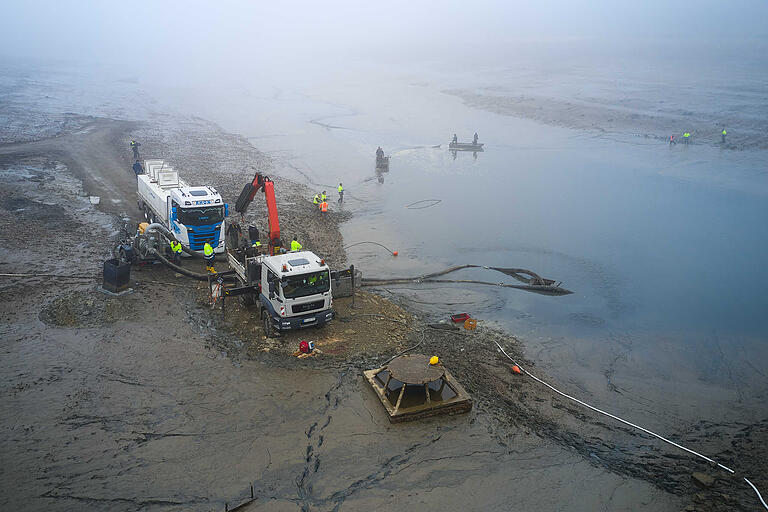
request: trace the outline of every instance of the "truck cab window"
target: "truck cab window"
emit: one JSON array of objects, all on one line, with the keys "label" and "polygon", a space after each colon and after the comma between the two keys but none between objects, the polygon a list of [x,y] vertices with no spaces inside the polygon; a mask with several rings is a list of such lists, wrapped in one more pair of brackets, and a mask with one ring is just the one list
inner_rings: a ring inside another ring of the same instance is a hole
[{"label": "truck cab window", "polygon": [[329,271],[325,270],[324,271],[285,277],[282,284],[284,296],[287,298],[294,298],[306,296],[329,291],[330,287]]},{"label": "truck cab window", "polygon": [[279,280],[276,274],[275,274],[267,268],[267,282],[268,288],[272,288],[279,297]]},{"label": "truck cab window", "polygon": [[186,225],[198,226],[203,225],[210,225],[217,224],[223,221],[224,217],[224,210],[223,206],[211,206],[207,207],[188,207],[178,210],[177,212],[180,222]]}]

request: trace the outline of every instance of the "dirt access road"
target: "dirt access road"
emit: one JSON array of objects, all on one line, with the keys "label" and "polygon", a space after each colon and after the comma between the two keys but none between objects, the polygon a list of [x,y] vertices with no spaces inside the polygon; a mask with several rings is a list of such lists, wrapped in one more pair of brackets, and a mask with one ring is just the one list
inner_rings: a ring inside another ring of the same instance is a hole
[{"label": "dirt access road", "polygon": [[[0,317],[1,361],[0,445],[5,463],[0,471],[0,508],[18,510],[221,510],[244,495],[253,482],[257,497],[252,510],[356,510],[365,507],[410,510],[508,510],[511,505],[540,510],[678,510],[691,493],[690,461],[640,438],[641,452],[620,432],[611,440],[610,428],[513,377],[490,343],[491,339],[509,340],[489,330],[471,334],[423,331],[406,312],[368,296],[364,311],[385,310],[403,323],[367,319],[353,325],[340,321],[318,336],[338,342],[323,356],[300,360],[290,356],[292,339],[264,341],[248,323],[248,312],[235,307],[226,317],[208,307],[193,283],[153,266],[132,272],[133,293],[116,299],[102,294],[94,280],[122,221],[114,216],[132,212],[134,193],[128,146],[131,124],[91,118],[78,131],[45,141],[0,146],[4,199],[0,207],[0,257],[7,272],[42,271],[82,275],[83,280],[0,280]],[[390,425],[380,404],[361,379],[360,369],[374,366],[397,348],[420,342],[422,351],[439,354],[477,400],[471,414],[401,425]],[[303,187],[280,181],[280,201],[294,201],[295,208],[282,210],[287,225],[299,228],[315,221]],[[304,245],[333,256],[341,242],[330,216],[324,225],[326,233]],[[723,495],[722,503],[740,505],[742,496],[720,481],[709,493]],[[223,191],[230,202],[242,178],[222,173]],[[97,210],[87,200],[87,194],[103,198]],[[209,149],[237,153],[238,146],[224,145]],[[210,169],[192,176],[200,180],[215,177]],[[162,142],[146,137],[143,149]],[[671,477],[662,473],[671,465],[678,464]]]},{"label": "dirt access road", "polygon": [[128,152],[118,153],[107,148],[117,149],[124,144],[127,131],[135,127],[134,123],[93,118],[84,122],[76,131],[52,138],[38,141],[0,145],[0,164],[8,164],[32,157],[44,158],[61,163],[82,182],[82,186],[90,195],[104,198],[99,210],[122,217],[128,216],[136,217],[139,213],[135,200],[135,176],[125,171],[128,159],[124,157]]}]

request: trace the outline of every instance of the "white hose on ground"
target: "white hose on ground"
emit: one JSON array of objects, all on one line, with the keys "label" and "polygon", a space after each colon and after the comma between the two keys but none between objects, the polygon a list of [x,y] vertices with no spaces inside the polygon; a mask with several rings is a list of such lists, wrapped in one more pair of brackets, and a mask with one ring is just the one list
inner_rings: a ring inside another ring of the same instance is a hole
[{"label": "white hose on ground", "polygon": [[[602,410],[574,397],[567,394],[557,389],[553,386],[530,373],[510,356],[506,352],[498,342],[494,341],[500,351],[524,373],[536,381],[552,390],[556,393],[589,409],[609,417],[659,439],[682,450],[698,457],[734,475],[735,471],[702,454],[681,445],[649,430],[626,420],[615,415]],[[756,486],[745,477],[744,480],[753,489],[764,507],[768,510],[768,506]]]},{"label": "white hose on ground", "polygon": [[768,505],[755,485],[745,477],[744,478],[745,482],[754,490],[761,502],[763,506],[767,509],[768,509]]}]

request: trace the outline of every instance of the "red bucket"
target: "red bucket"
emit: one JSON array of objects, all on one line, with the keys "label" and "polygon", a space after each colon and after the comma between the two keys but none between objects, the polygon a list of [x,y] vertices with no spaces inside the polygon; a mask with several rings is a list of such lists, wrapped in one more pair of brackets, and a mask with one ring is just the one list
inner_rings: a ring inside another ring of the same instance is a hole
[{"label": "red bucket", "polygon": [[466,321],[466,320],[470,318],[470,315],[466,313],[459,313],[461,314],[457,314],[450,316],[451,320],[455,323],[462,323]]}]

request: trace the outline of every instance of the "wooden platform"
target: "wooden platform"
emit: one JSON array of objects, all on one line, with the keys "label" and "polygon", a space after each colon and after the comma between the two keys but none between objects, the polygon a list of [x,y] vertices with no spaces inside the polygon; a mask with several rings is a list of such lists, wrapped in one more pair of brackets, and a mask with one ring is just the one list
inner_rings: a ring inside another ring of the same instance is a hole
[{"label": "wooden platform", "polygon": [[429,357],[425,355],[415,354],[397,358],[384,367],[362,372],[386,409],[391,422],[408,421],[441,414],[456,414],[470,411],[472,407],[471,398],[461,385],[457,382],[447,369],[441,365],[429,365]]}]

